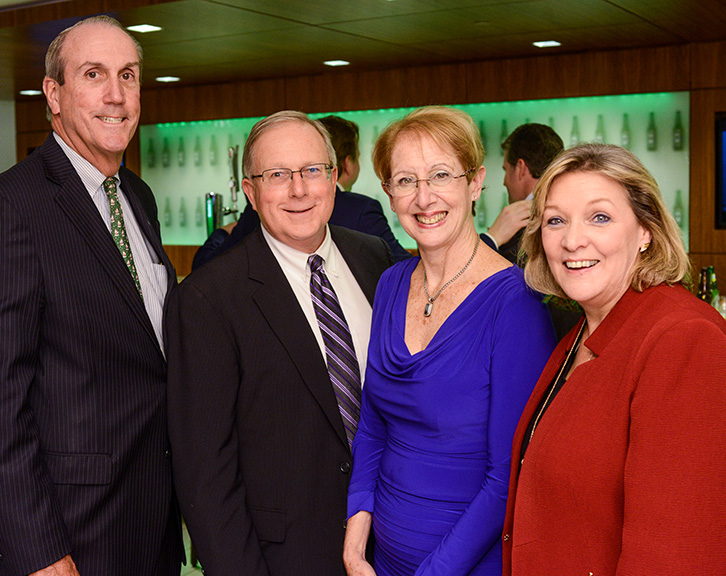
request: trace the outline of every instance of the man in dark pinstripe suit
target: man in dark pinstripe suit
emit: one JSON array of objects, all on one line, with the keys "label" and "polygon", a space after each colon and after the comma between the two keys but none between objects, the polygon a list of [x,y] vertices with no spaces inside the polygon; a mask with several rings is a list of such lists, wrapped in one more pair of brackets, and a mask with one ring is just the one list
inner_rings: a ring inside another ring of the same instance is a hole
[{"label": "man in dark pinstripe suit", "polygon": [[165,410],[166,367],[161,332],[161,314],[166,293],[174,281],[174,271],[161,245],[155,202],[148,186],[120,164],[124,152],[137,127],[140,111],[141,51],[135,42],[113,18],[95,17],[62,32],[48,49],[44,84],[53,133],[31,156],[0,176],[0,576],[26,574],[119,576],[127,574],[157,576],[179,574],[182,551],[178,517],[173,499]]}]

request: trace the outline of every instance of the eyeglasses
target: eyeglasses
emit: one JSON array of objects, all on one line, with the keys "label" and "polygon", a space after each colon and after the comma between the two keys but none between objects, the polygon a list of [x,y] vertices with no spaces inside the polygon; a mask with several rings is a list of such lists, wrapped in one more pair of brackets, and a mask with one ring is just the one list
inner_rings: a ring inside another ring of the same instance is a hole
[{"label": "eyeglasses", "polygon": [[294,173],[299,173],[304,182],[310,184],[318,183],[329,180],[332,169],[331,165],[324,163],[316,163],[304,167],[299,170],[293,170],[286,168],[275,168],[264,170],[261,174],[249,176],[250,180],[259,178],[264,182],[270,186],[279,188],[291,185]]},{"label": "eyeglasses", "polygon": [[473,172],[476,169],[472,168],[465,171],[458,176],[454,176],[446,170],[439,170],[433,173],[427,178],[417,179],[412,176],[404,176],[400,177],[395,180],[390,179],[382,184],[388,189],[391,196],[400,197],[408,195],[412,193],[418,188],[419,182],[425,182],[433,189],[443,189],[449,185],[453,180],[461,178]]}]

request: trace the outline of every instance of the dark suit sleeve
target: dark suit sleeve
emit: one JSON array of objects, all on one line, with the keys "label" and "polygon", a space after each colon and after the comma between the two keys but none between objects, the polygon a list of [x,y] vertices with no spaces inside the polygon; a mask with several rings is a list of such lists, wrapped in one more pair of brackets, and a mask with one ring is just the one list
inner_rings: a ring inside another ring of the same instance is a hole
[{"label": "dark suit sleeve", "polygon": [[243,368],[239,365],[236,344],[228,324],[203,293],[187,283],[179,286],[170,294],[166,319],[168,374],[168,418],[175,486],[189,531],[207,576],[226,576],[236,574],[251,576],[268,576],[269,572],[264,560],[246,501],[246,492],[241,476],[236,418],[237,395]]},{"label": "dark suit sleeve", "polygon": [[43,280],[39,261],[33,247],[32,233],[24,223],[24,217],[3,198],[0,189],[0,550],[3,574],[25,574],[46,567],[69,553],[71,549],[67,531],[40,451],[35,418],[28,401],[37,372],[42,369],[42,360],[39,356],[43,310]]},{"label": "dark suit sleeve", "polygon": [[381,237],[389,246],[395,262],[397,262],[413,257],[410,253],[401,246],[395,237],[389,226],[380,204],[377,200],[371,198],[365,205],[365,207],[360,216],[360,225],[357,229],[368,234]]}]

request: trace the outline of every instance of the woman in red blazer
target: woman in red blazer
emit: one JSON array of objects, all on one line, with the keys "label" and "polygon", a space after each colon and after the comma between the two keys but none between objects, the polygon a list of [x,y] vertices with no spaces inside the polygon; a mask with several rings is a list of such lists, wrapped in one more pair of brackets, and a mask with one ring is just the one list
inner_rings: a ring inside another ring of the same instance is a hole
[{"label": "woman in red blazer", "polygon": [[554,351],[526,407],[515,434],[508,505],[503,534],[504,574],[516,576],[699,575],[726,574],[726,323],[714,309],[694,297],[680,283],[687,276],[688,262],[678,228],[661,198],[656,182],[634,155],[616,146],[585,144],[566,151],[544,173],[534,194],[533,215],[522,244],[529,258],[524,275],[532,288],[580,303],[585,317]]}]

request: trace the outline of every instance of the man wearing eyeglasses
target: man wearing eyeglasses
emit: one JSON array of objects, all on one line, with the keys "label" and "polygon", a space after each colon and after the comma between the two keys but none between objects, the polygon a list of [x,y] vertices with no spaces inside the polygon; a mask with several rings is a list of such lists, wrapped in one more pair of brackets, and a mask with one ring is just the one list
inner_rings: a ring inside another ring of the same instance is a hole
[{"label": "man wearing eyeglasses", "polygon": [[248,137],[243,158],[243,189],[263,224],[238,244],[187,278],[170,297],[166,322],[169,370],[169,423],[175,480],[182,510],[206,575],[235,575],[345,574],[342,561],[347,491],[352,462],[351,445],[357,426],[371,317],[371,305],[379,276],[393,261],[384,240],[327,224],[333,207],[337,173],[335,154],[326,131],[303,113],[279,112],[257,123]]}]

